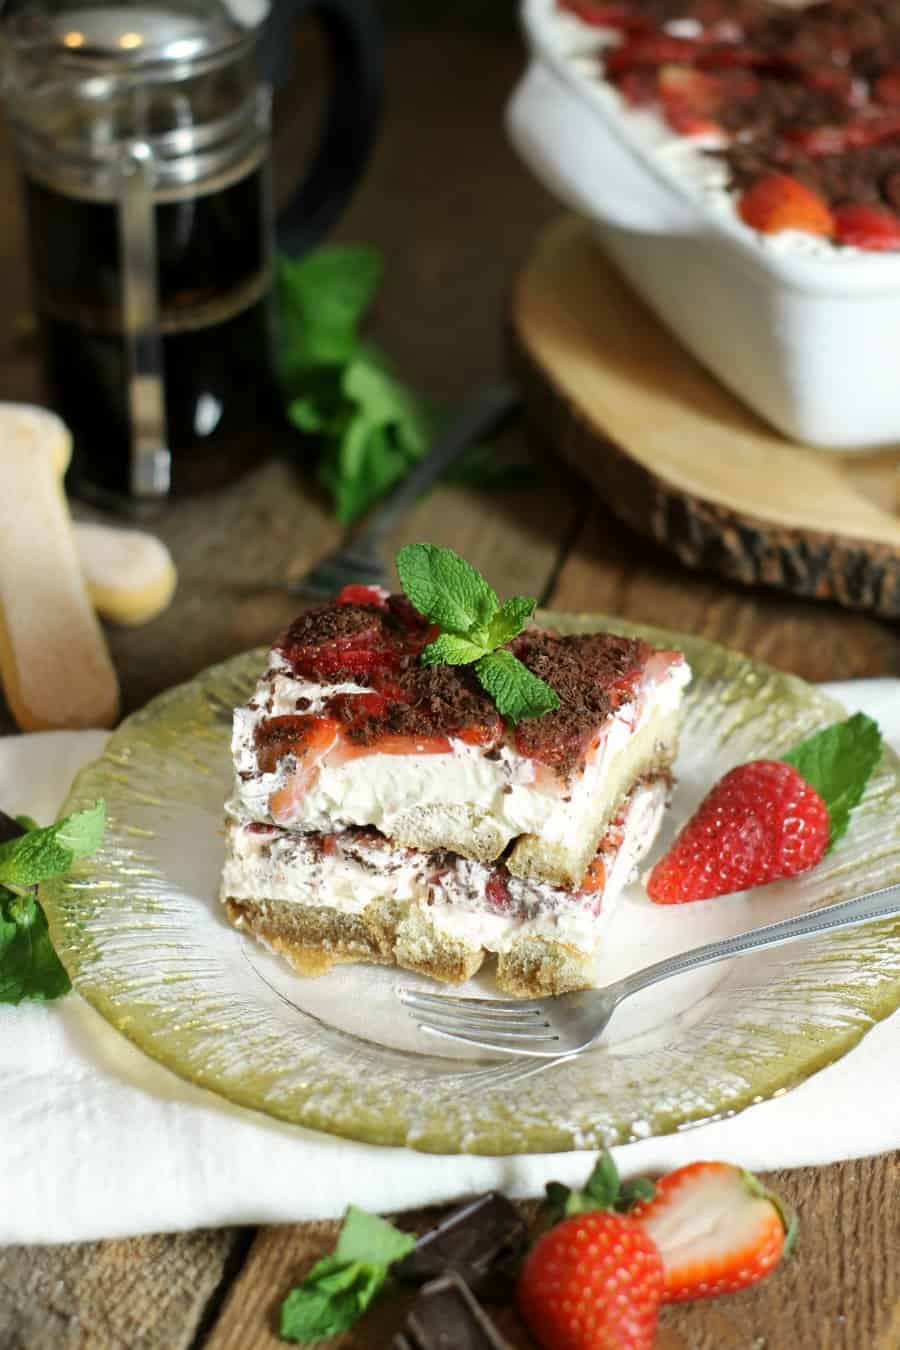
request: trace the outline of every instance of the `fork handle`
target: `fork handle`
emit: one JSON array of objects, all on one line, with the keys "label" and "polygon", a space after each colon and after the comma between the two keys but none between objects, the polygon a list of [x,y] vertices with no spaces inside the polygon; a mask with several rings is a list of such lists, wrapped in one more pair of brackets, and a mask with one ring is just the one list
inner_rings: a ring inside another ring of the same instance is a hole
[{"label": "fork handle", "polygon": [[684,952],[656,963],[622,979],[614,988],[617,1003],[642,989],[670,977],[751,952],[781,945],[815,935],[837,930],[900,914],[900,883],[817,910],[774,923]]},{"label": "fork handle", "polygon": [[373,512],[362,529],[353,539],[354,547],[373,548],[415,501],[465,449],[490,432],[517,407],[522,395],[513,383],[497,381],[480,387],[462,404],[426,455]]}]

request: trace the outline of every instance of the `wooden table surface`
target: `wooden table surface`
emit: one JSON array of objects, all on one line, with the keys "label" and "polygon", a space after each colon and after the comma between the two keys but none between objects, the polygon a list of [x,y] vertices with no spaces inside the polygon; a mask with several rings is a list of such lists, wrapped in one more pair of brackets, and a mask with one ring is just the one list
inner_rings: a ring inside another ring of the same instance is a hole
[{"label": "wooden table surface", "polygon": [[[431,396],[452,401],[502,366],[504,312],[511,283],[540,227],[557,209],[516,162],[502,136],[501,109],[524,61],[509,3],[394,5],[388,43],[389,99],[383,132],[369,176],[337,232],[343,239],[373,242],[384,251],[387,272],[374,330],[406,377]],[[544,471],[540,489],[493,494],[442,487],[423,503],[397,534],[397,542],[425,538],[456,547],[487,573],[500,592],[527,591],[558,607],[603,611],[698,633],[812,680],[900,673],[900,632],[872,618],[763,591],[749,592],[685,569],[616,522],[597,498],[554,459],[551,446],[531,445]],[[0,1350],[246,1350],[276,1345],[276,1311],[287,1289],[333,1241],[335,1224],[317,1223],[282,1228],[228,1229],[38,1249],[0,1250]],[[780,1174],[770,1179],[800,1210],[802,1239],[798,1257],[756,1289],[728,1299],[665,1312],[659,1350],[896,1350],[900,1345],[900,1173],[896,1154],[844,1165]],[[158,526],[178,561],[181,588],[170,612],[146,628],[109,633],[129,709],[215,660],[269,639],[293,608],[266,581],[300,573],[338,534],[325,508],[296,466],[283,457],[270,459],[232,490],[177,504]],[[0,325],[2,398],[29,398],[38,394],[36,356],[27,339],[28,294],[13,172],[5,143],[0,154],[0,255],[6,298]],[[281,181],[289,151],[309,133],[311,96],[287,99],[289,122],[279,138]],[[393,1304],[356,1335],[334,1343],[380,1349],[398,1322]],[[509,1336],[520,1347],[530,1344],[510,1323]],[[525,444],[525,433],[515,429],[510,443]],[[466,26],[481,13],[479,32]]]}]

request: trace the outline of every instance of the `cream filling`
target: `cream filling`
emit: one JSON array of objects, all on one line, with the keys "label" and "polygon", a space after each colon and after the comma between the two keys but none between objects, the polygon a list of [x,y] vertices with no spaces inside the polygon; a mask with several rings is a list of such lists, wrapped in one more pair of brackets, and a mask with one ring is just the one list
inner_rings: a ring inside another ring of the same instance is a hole
[{"label": "cream filling", "polygon": [[602,849],[607,872],[603,891],[581,896],[546,884],[509,877],[509,911],[498,911],[487,898],[487,886],[494,869],[474,861],[392,847],[385,839],[336,838],[327,852],[318,839],[273,828],[264,832],[241,825],[232,825],[221,887],[222,899],[278,901],[360,915],[370,903],[387,899],[420,909],[425,917],[444,933],[496,953],[507,951],[515,940],[531,934],[591,952],[609,919],[612,907],[655,839],[666,805],[666,784],[661,780],[637,786],[628,802],[620,840],[614,838]]},{"label": "cream filling", "polygon": [[[269,820],[285,828],[324,833],[349,825],[374,827],[391,839],[415,838],[415,817],[427,811],[433,846],[459,847],[459,809],[463,807],[469,821],[489,819],[498,835],[495,857],[510,840],[522,834],[537,835],[550,846],[567,846],[577,837],[586,816],[598,816],[598,795],[609,796],[611,807],[628,786],[616,767],[628,760],[631,780],[639,774],[641,753],[649,761],[653,752],[652,726],[678,707],[691,674],[684,660],[669,664],[660,672],[652,657],[635,699],[619,708],[602,728],[598,749],[564,795],[553,773],[538,773],[534,762],[505,745],[490,758],[478,747],[455,740],[449,753],[401,755],[375,753],[346,760],[323,758],[311,784],[281,803],[276,816],[271,815],[271,797],[288,784],[296,766],[289,756],[270,774],[241,778],[255,772],[255,729],[267,712],[251,706],[236,710],[233,743],[237,781],[229,812],[239,820]],[[324,700],[340,690],[313,686]],[[443,832],[440,816],[442,810],[448,815]],[[294,690],[305,688],[294,680]]]}]

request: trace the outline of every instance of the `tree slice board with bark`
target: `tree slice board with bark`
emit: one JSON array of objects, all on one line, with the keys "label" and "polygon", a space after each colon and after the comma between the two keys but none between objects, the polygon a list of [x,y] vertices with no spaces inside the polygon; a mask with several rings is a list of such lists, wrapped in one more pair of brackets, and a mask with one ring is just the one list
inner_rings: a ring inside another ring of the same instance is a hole
[{"label": "tree slice board with bark", "polygon": [[568,216],[547,228],[517,281],[512,302],[512,342],[530,419],[551,444],[587,476],[609,507],[629,524],[667,546],[687,565],[716,570],[746,585],[764,584],[892,617],[900,616],[900,513],[897,494],[900,451],[842,452],[820,450],[786,440],[709,375],[627,287],[582,221]]}]

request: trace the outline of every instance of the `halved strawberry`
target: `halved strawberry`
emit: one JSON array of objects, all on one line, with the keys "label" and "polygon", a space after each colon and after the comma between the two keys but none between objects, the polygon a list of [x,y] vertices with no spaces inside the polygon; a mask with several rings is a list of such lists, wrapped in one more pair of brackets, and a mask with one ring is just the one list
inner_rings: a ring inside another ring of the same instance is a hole
[{"label": "halved strawberry", "polygon": [[829,237],[834,233],[834,219],[826,201],[791,175],[774,173],[762,176],[754,181],[741,195],[738,202],[738,211],[745,223],[763,233],[772,233],[792,229]]},{"label": "halved strawberry", "polygon": [[789,762],[760,760],[738,765],[715,784],[683,827],[667,853],[652,869],[646,885],[649,898],[658,904],[678,904],[728,894],[799,874],[819,863],[829,843],[829,813],[824,799]]},{"label": "halved strawberry", "polygon": [[782,1205],[751,1173],[728,1163],[700,1161],[678,1169],[657,1182],[655,1196],[632,1210],[630,1217],[651,1237],[662,1257],[664,1274],[663,1301],[670,1303],[710,1297],[735,1291],[756,1283],[773,1269],[795,1241],[795,1225],[787,1219]]},{"label": "halved strawberry", "polygon": [[859,204],[848,204],[834,209],[836,242],[870,251],[890,251],[900,249],[900,216],[887,208],[873,205]]}]

